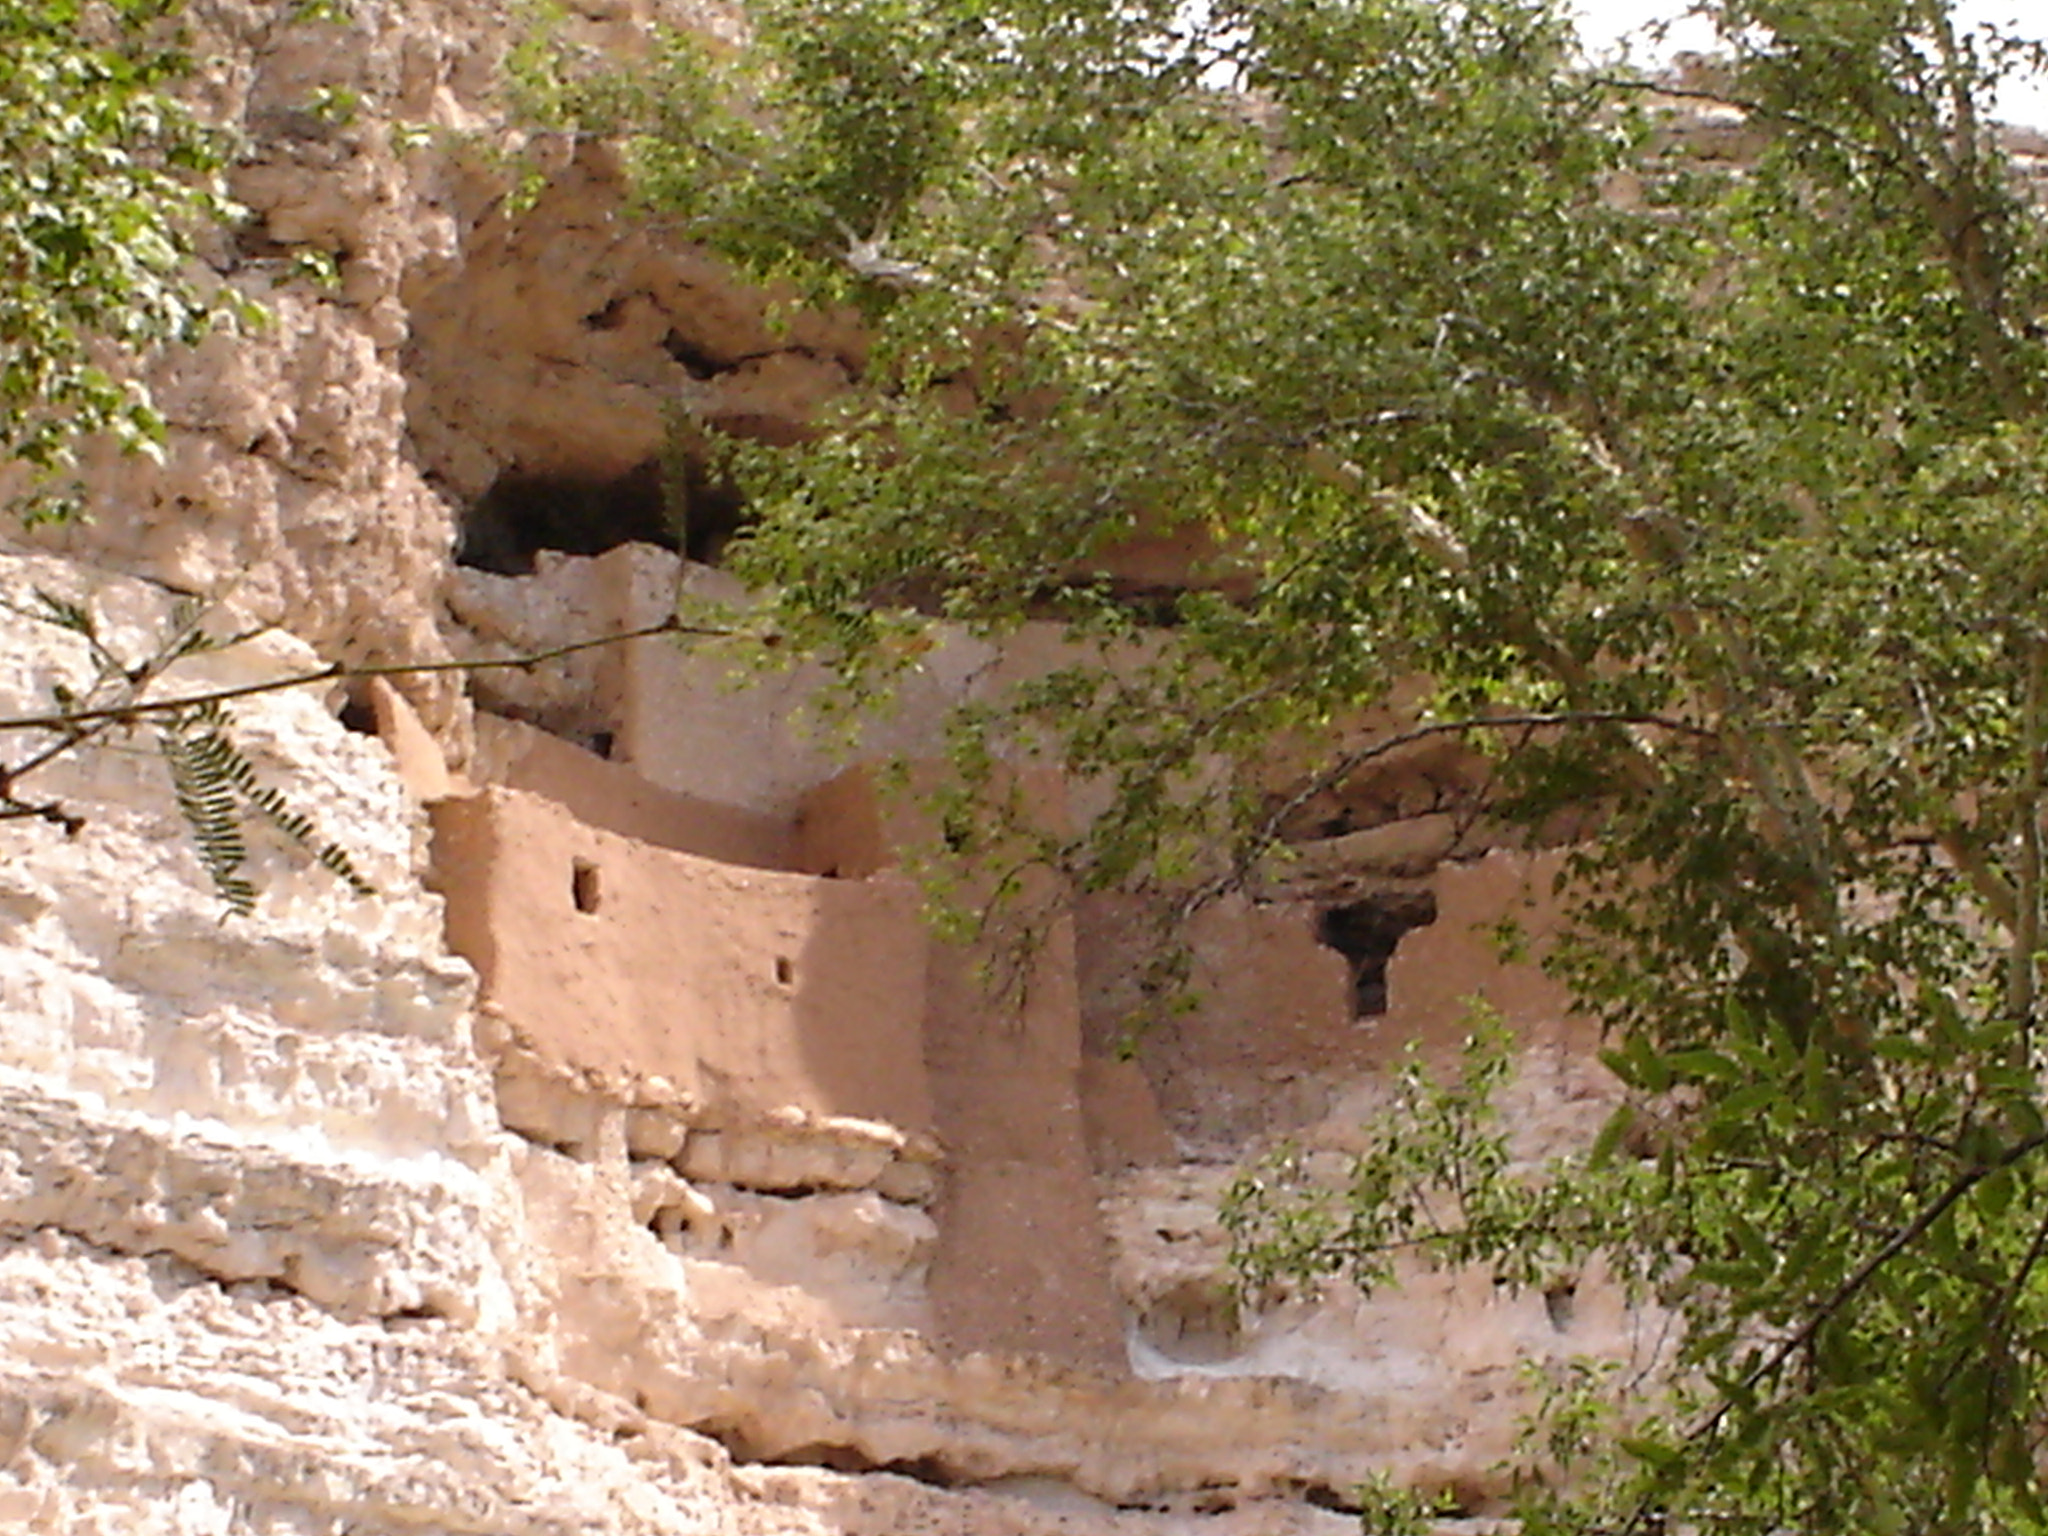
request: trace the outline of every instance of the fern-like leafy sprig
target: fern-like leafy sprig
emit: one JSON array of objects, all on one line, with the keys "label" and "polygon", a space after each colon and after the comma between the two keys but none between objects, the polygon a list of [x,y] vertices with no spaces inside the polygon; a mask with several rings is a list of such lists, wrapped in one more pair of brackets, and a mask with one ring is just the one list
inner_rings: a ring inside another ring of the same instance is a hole
[{"label": "fern-like leafy sprig", "polygon": [[[210,700],[156,714],[156,742],[171,779],[175,802],[214,890],[231,911],[242,916],[253,911],[258,891],[243,871],[248,852],[243,823],[250,812],[259,814],[359,896],[376,894],[342,847],[322,837],[310,818],[292,807],[279,788],[259,782],[253,764],[233,739],[233,718],[225,701]],[[60,726],[59,739],[24,762],[0,772],[0,816],[39,815],[75,830],[83,822],[58,808],[17,801],[10,790],[14,779],[61,753],[76,749],[117,724],[140,722],[121,715],[174,660],[226,644],[205,630],[203,605],[180,602],[163,637],[143,661],[126,663],[103,640],[90,605],[38,588],[29,605],[0,597],[0,607],[78,635],[85,641],[94,664],[95,678],[81,694],[62,684],[53,685],[53,698],[61,710],[117,711],[91,723]]]},{"label": "fern-like leafy sprig", "polygon": [[247,809],[259,813],[358,895],[375,895],[375,888],[363,877],[342,847],[321,837],[310,818],[291,807],[278,788],[258,782],[253,764],[231,738],[231,715],[221,701],[211,701],[163,716],[158,723],[158,743],[172,780],[176,801],[215,890],[233,911],[245,915],[253,909],[257,892],[241,871],[248,853],[241,822]]}]

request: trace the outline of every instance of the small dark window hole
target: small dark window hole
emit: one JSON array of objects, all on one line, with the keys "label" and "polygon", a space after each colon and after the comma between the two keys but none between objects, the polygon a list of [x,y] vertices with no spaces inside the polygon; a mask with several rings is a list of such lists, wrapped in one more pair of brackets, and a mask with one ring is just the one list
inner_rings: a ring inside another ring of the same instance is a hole
[{"label": "small dark window hole", "polygon": [[367,690],[351,690],[346,698],[339,716],[340,723],[349,731],[361,734],[374,736],[379,734],[376,713]]},{"label": "small dark window hole", "polygon": [[1570,1328],[1576,1315],[1577,1287],[1575,1282],[1556,1282],[1544,1289],[1543,1296],[1549,1321],[1557,1332],[1567,1332]]},{"label": "small dark window hole", "polygon": [[776,982],[780,985],[787,986],[793,984],[794,974],[794,968],[792,962],[786,957],[777,957],[774,963],[774,973]]},{"label": "small dark window hole", "polygon": [[1318,941],[1342,954],[1350,966],[1354,1012],[1359,1017],[1384,1015],[1388,1009],[1387,968],[1402,937],[1411,929],[1432,924],[1438,915],[1433,892],[1397,891],[1379,894],[1345,906],[1326,909],[1319,918],[1317,930]]},{"label": "small dark window hole", "polygon": [[602,897],[600,873],[596,865],[577,858],[573,863],[571,889],[572,897],[576,910],[583,913],[596,913],[601,905]]}]

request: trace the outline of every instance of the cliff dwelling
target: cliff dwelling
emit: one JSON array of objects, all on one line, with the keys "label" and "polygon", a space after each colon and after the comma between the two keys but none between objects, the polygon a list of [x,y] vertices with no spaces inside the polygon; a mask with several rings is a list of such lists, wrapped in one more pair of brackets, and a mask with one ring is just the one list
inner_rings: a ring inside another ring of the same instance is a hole
[{"label": "cliff dwelling", "polygon": [[[1020,993],[980,977],[976,954],[933,936],[899,853],[918,825],[917,800],[885,792],[871,759],[936,749],[946,706],[1003,668],[943,655],[849,762],[804,738],[802,695],[818,678],[772,674],[735,689],[713,647],[681,648],[664,638],[620,645],[589,671],[542,674],[523,713],[547,719],[603,718],[609,759],[505,716],[479,715],[473,782],[434,801],[433,885],[447,898],[450,944],[477,967],[505,1124],[538,1147],[586,1163],[621,1157],[637,1187],[636,1216],[678,1260],[796,1287],[844,1328],[909,1328],[950,1361],[1014,1358],[1146,1394],[1163,1413],[1195,1384],[1257,1380],[1330,1326],[1327,1310],[1242,1313],[1223,1261],[1213,1204],[1236,1146],[1314,1126],[1413,1040],[1453,1046],[1473,996],[1572,1028],[1542,977],[1492,958],[1485,932],[1509,915],[1541,931],[1529,859],[1475,847],[1453,862],[1442,809],[1454,766],[1432,755],[1426,806],[1381,774],[1338,836],[1308,840],[1278,887],[1224,901],[1196,920],[1194,1011],[1126,1050],[1132,946],[1147,942],[1144,913],[1113,897],[1062,898],[1037,910],[1033,972]],[[732,590],[667,549],[630,543],[588,559],[544,553],[517,603],[507,578],[479,571],[461,578],[458,612],[517,616],[478,636],[539,650],[564,638],[534,620],[626,631],[660,617],[676,590]],[[726,1426],[757,1455],[823,1464],[902,1464],[859,1436],[837,1440],[751,1422]],[[865,1209],[882,1249],[839,1251],[797,1211]],[[1501,1339],[1512,1353],[1541,1336],[1574,1346],[1535,1295],[1486,1302],[1521,1319]],[[1443,1304],[1440,1288],[1374,1302],[1375,1332]],[[1370,1373],[1383,1345],[1324,1342],[1325,1367]],[[393,748],[422,736],[387,689],[380,715]],[[970,1477],[943,1445],[924,1444],[917,1458],[952,1483]],[[1061,817],[1065,787],[1048,778],[1030,786],[1040,813]],[[1058,651],[1051,628],[1026,638],[1012,663]],[[1238,1501],[1212,1477],[1201,1501],[1217,1509]],[[1485,1507],[1484,1479],[1465,1479],[1459,1495]],[[447,784],[430,753],[423,784]]]},{"label": "cliff dwelling", "polygon": [[[239,140],[222,173],[237,223],[195,239],[186,265],[264,307],[268,323],[222,329],[140,371],[164,420],[151,454],[75,444],[89,517],[0,533],[0,1531],[244,1536],[1352,1536],[1381,1488],[1415,1493],[1432,1536],[1498,1536],[1514,1493],[1551,1473],[1521,1432],[1544,1393],[1615,1365],[1632,1391],[1670,1351],[1671,1320],[1595,1257],[1507,1276],[1392,1257],[1386,1283],[1249,1281],[1231,1259],[1231,1193],[1283,1161],[1335,1189],[1416,1066],[1453,1069],[1476,1021],[1494,1020],[1516,1075],[1498,1101],[1510,1174],[1591,1144],[1624,1095],[1593,1022],[1540,963],[1559,940],[1561,876],[1597,811],[1500,826],[1497,755],[1424,721],[1441,651],[1387,644],[1386,689],[1315,715],[1316,741],[1178,742],[1190,781],[1226,785],[1271,834],[1253,855],[1204,843],[1186,858],[1207,885],[1067,883],[1055,859],[934,866],[933,787],[956,787],[947,724],[1086,653],[1111,677],[1206,621],[1224,635],[1243,614],[1262,498],[1296,508],[1309,531],[1256,549],[1291,603],[1298,556],[1356,546],[1411,586],[1524,556],[1523,455],[1537,418],[1566,420],[1583,452],[1560,485],[1618,475],[1555,379],[1469,474],[1402,502],[1324,440],[1416,428],[1419,459],[1456,412],[1492,405],[1492,374],[1445,372],[1412,399],[1320,371],[1339,352],[1284,286],[1357,253],[1348,236],[1278,277],[1228,251],[1217,272],[1279,284],[1266,328],[1160,368],[1173,389],[1088,529],[1025,519],[1013,627],[936,624],[900,653],[891,705],[831,718],[829,666],[676,629],[676,615],[759,613],[727,559],[773,500],[736,491],[722,443],[790,448],[899,364],[874,339],[888,305],[944,305],[953,231],[913,261],[863,225],[810,242],[840,297],[804,304],[713,254],[690,217],[648,217],[618,141],[512,113],[506,81],[530,51],[528,8],[438,0],[186,7],[195,107]],[[560,23],[592,56],[654,58],[656,18],[688,26],[714,64],[749,34],[725,0],[577,0]],[[1656,106],[1644,153],[1723,173],[1759,152],[1753,126],[1685,77]],[[1019,748],[988,775],[1036,832],[1098,826],[1106,781]],[[1379,609],[1337,582],[1299,634],[1334,641],[1253,700],[1382,659]],[[948,356],[903,371],[958,420],[1015,428],[1046,402]],[[1266,366],[1333,422],[1270,432],[1214,401]],[[1037,225],[1016,241],[1041,287],[1015,319],[1059,336],[1085,312]],[[1487,673],[1458,726],[1555,726],[1571,689],[1519,692]],[[1598,723],[1681,764],[1704,731],[1619,694]],[[1616,561],[1569,591],[1592,632],[1671,575]],[[1854,452],[1930,476],[1910,410],[1860,423]],[[1926,521],[1987,517],[1982,542],[2011,579],[2004,505],[1943,482]],[[177,778],[168,763],[226,718],[247,767]],[[1470,328],[1446,300],[1402,344],[1419,377]],[[1194,267],[1149,284],[1212,320],[1230,294]],[[1554,200],[1559,218],[1645,196],[1633,171]],[[1107,366],[1081,426],[1111,430],[1135,385]],[[2048,187],[2048,139],[2008,133],[2016,183]],[[1998,426],[1958,459],[2025,458],[2040,435]],[[1046,618],[1074,591],[1097,597],[1108,641]],[[1034,198],[1059,179],[971,166],[962,181]],[[1411,259],[1431,276],[1501,254],[1474,238]],[[1297,186],[1247,149],[1246,208]],[[238,842],[194,841],[194,816],[233,802]],[[1939,307],[1917,300],[1861,315],[1859,339]],[[1444,604],[1525,642],[1527,615]],[[1413,95],[1414,111],[1464,111],[1464,89]],[[225,867],[251,894],[230,912],[209,880]],[[1271,129],[1266,102],[1202,119]],[[1871,799],[1903,793],[1874,746]],[[1601,326],[1635,323],[1617,283]],[[1701,757],[1697,787],[1742,780]]]},{"label": "cliff dwelling", "polygon": [[[1130,986],[1155,915],[1119,896],[1037,890],[1029,975],[993,985],[977,951],[935,938],[904,860],[918,813],[882,788],[882,765],[938,756],[947,711],[1061,655],[1058,626],[1032,625],[1004,649],[959,635],[927,656],[847,751],[804,728],[816,666],[742,677],[718,644],[645,639],[519,664],[254,699],[244,714],[264,770],[290,774],[384,895],[361,907],[259,840],[267,900],[257,920],[225,927],[190,874],[167,789],[145,778],[63,780],[94,811],[81,839],[6,865],[0,1003],[13,1053],[0,1104],[26,1148],[0,1252],[0,1310],[13,1366],[0,1443],[34,1446],[31,1483],[0,1483],[0,1524],[49,1508],[196,1509],[177,1532],[270,1530],[237,1510],[383,1532],[417,1503],[429,1530],[554,1532],[519,1509],[595,1510],[579,1530],[899,1531],[1329,1533],[1354,1528],[1357,1486],[1388,1470],[1440,1501],[1454,1530],[1500,1506],[1525,1361],[1628,1347],[1619,1292],[1588,1275],[1565,1325],[1542,1297],[1451,1274],[1376,1296],[1239,1297],[1217,1209],[1246,1148],[1293,1136],[1340,1149],[1410,1045],[1448,1054],[1482,995],[1522,1030],[1532,1071],[1531,1148],[1585,1135],[1610,1100],[1554,987],[1493,954],[1483,932],[1508,914],[1542,929],[1544,858],[1458,839],[1433,758],[1304,810],[1289,868],[1206,909],[1189,928],[1194,1008],[1133,1042]],[[746,602],[714,557],[747,513],[702,466],[664,472],[665,399],[680,390],[718,431],[784,441],[862,369],[858,329],[825,315],[770,329],[757,298],[691,250],[612,228],[617,172],[588,148],[563,161],[530,211],[506,218],[459,169],[403,206],[353,202],[352,249],[384,253],[403,284],[279,300],[289,319],[264,341],[330,411],[288,410],[268,375],[238,373],[178,437],[171,471],[57,545],[234,601],[332,655],[500,662],[663,621],[679,601]],[[165,590],[41,553],[5,557],[10,581],[77,593],[138,636],[172,611]],[[244,188],[273,234],[319,228],[328,183],[299,141]],[[1142,536],[1114,557],[1131,590],[1172,591],[1210,551]],[[283,635],[179,666],[228,682],[313,663]],[[236,1338],[287,1375],[279,1402],[247,1395]],[[60,672],[89,663],[31,625],[9,647]],[[102,1462],[89,1422],[148,1447],[146,1473]],[[1074,787],[1044,776],[1027,787],[1046,817],[1074,815]],[[82,1332],[49,1325],[48,1286],[76,1299]],[[149,1390],[89,1384],[166,1357]],[[344,162],[402,183],[396,163],[365,148]],[[338,1450],[309,1450],[285,1422],[319,1424]]]}]

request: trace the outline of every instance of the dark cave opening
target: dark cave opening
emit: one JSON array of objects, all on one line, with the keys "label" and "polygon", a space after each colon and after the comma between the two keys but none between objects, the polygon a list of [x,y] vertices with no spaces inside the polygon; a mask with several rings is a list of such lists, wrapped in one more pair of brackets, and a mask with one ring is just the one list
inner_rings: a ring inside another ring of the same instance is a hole
[{"label": "dark cave opening", "polygon": [[1432,891],[1404,891],[1377,893],[1352,903],[1323,910],[1317,922],[1318,941],[1344,956],[1350,968],[1354,1011],[1358,1017],[1382,1016],[1388,1009],[1387,967],[1401,940],[1410,930],[1435,923],[1438,905]]},{"label": "dark cave opening", "polygon": [[507,469],[465,513],[456,564],[504,575],[532,575],[540,550],[591,557],[630,542],[641,542],[684,553],[688,559],[710,564],[746,521],[745,502],[736,489],[692,462],[678,474],[667,472],[660,458],[651,458],[613,479]]},{"label": "dark cave opening", "polygon": [[684,368],[690,377],[701,382],[710,380],[733,370],[734,364],[706,351],[677,330],[671,329],[663,339],[663,350]]},{"label": "dark cave opening", "polygon": [[338,719],[344,728],[354,733],[370,736],[380,735],[375,707],[367,687],[359,682],[347,690]]}]

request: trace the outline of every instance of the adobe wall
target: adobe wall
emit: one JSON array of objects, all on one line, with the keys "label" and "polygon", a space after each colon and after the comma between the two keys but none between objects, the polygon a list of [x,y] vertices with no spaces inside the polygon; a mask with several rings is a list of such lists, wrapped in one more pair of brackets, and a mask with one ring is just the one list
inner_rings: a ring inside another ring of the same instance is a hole
[{"label": "adobe wall", "polygon": [[476,722],[476,751],[471,770],[477,780],[536,793],[564,807],[585,823],[644,843],[726,863],[762,869],[790,870],[797,867],[790,825],[781,819],[657,785],[626,764],[610,761],[531,725],[498,716],[480,715]]},{"label": "adobe wall", "polygon": [[1081,1063],[1072,920],[1055,920],[1018,992],[994,995],[976,966],[988,953],[934,942],[928,970],[927,1056],[939,1137],[948,1152],[935,1213],[941,1229],[930,1281],[939,1341],[952,1351],[1037,1355],[1120,1374],[1128,1371],[1121,1310],[1114,1292],[1081,1102]]},{"label": "adobe wall", "polygon": [[478,969],[483,996],[548,1056],[590,1070],[666,1078],[681,1091],[741,1122],[791,1107],[817,1115],[857,1116],[923,1132],[932,1118],[923,1054],[926,943],[915,888],[898,876],[850,883],[734,866],[652,845],[589,825],[564,806],[526,791],[493,786],[433,807],[435,879],[447,902],[449,943]]},{"label": "adobe wall", "polygon": [[[483,1000],[516,1030],[520,1050],[569,1070],[664,1080],[697,1105],[692,1118],[746,1133],[780,1124],[791,1109],[816,1117],[850,1116],[936,1137],[944,1152],[935,1192],[937,1239],[928,1267],[932,1338],[952,1354],[1033,1355],[1120,1375],[1129,1369],[1083,1112],[1079,1006],[1071,919],[1055,916],[1024,973],[992,984],[981,965],[1010,958],[991,943],[963,948],[929,936],[909,880],[886,869],[901,831],[866,773],[854,770],[824,788],[806,808],[813,849],[868,876],[856,880],[742,869],[611,833],[542,795],[497,785],[434,807],[434,867],[447,901],[450,944],[478,967]],[[1058,911],[1059,892],[1042,891],[1040,910]]]},{"label": "adobe wall", "polygon": [[[935,1213],[940,1231],[929,1280],[937,1339],[949,1351],[1036,1355],[1122,1375],[1128,1370],[1122,1313],[1114,1291],[1095,1181],[1094,1133],[1086,1114],[1076,931],[1068,891],[1040,870],[987,933],[970,945],[932,939],[926,975],[925,1049],[938,1137],[946,1152]],[[894,867],[904,849],[931,840],[932,828],[914,796],[945,770],[936,764],[913,765],[904,790],[884,786],[872,768],[850,768],[806,795],[797,816],[798,858],[806,866],[860,876]],[[1017,786],[1036,814],[1055,827],[1067,818],[1063,785],[1055,775],[1034,771]],[[971,909],[985,896],[970,887],[951,898]],[[1028,930],[1028,960],[1014,947]]]},{"label": "adobe wall", "polygon": [[[578,652],[531,667],[495,669],[477,675],[477,700],[487,710],[528,720],[569,739],[606,744],[608,757],[659,787],[787,825],[805,794],[836,775],[850,760],[932,752],[939,740],[944,716],[968,691],[994,652],[965,639],[936,650],[904,678],[890,708],[863,707],[859,731],[836,741],[813,705],[829,680],[827,668],[808,662],[779,671],[748,668],[740,652],[719,638],[657,636]],[[750,602],[744,588],[726,574],[651,545],[629,542],[593,558],[541,553],[531,578],[457,567],[448,597],[460,649],[474,657],[516,656],[562,644],[662,624],[684,603],[715,628]]]},{"label": "adobe wall", "polygon": [[[1344,959],[1315,938],[1315,906],[1306,902],[1264,902],[1238,893],[1217,900],[1176,932],[1189,951],[1188,994],[1179,1010],[1162,1019],[1140,994],[1134,957],[1150,954],[1161,944],[1157,909],[1130,895],[1098,894],[1084,898],[1079,909],[1079,965],[1086,1047],[1092,1059],[1106,1062],[1134,1049],[1150,1094],[1100,1110],[1105,1124],[1142,1124],[1150,1117],[1143,1097],[1156,1096],[1157,1109],[1185,1148],[1229,1156],[1255,1136],[1312,1122],[1328,1110],[1337,1083],[1361,1070],[1370,1055],[1348,1002],[1349,980]],[[1158,1143],[1141,1129],[1139,1146]],[[1098,1066],[1098,1083],[1115,1080]]]},{"label": "adobe wall", "polygon": [[896,865],[901,828],[891,826],[891,812],[885,801],[889,791],[878,782],[872,769],[856,767],[837,774],[803,795],[792,828],[794,867],[810,873],[860,879]]},{"label": "adobe wall", "polygon": [[[862,701],[850,729],[819,703],[833,682],[829,667],[809,661],[778,670],[750,665],[755,655],[718,636],[658,636],[583,650],[541,663],[493,668],[476,674],[476,699],[483,710],[539,725],[556,736],[604,748],[603,756],[661,788],[785,825],[795,820],[809,796],[854,764],[943,755],[946,718],[960,703],[996,697],[1019,683],[1076,662],[1117,668],[1141,664],[1158,649],[1155,641],[1077,646],[1061,624],[1027,624],[997,647],[952,630],[893,681],[889,697]],[[649,544],[627,543],[592,558],[540,552],[533,576],[508,576],[459,566],[452,572],[447,595],[457,649],[472,659],[521,657],[552,647],[661,624],[678,611],[714,630],[746,612],[752,599],[732,576]]]},{"label": "adobe wall", "polygon": [[[1566,855],[1560,850],[1531,853],[1498,849],[1474,860],[1444,864],[1431,877],[1439,908],[1436,922],[1405,935],[1388,968],[1388,1012],[1363,1034],[1363,1070],[1354,1074],[1312,1136],[1319,1145],[1348,1149],[1383,1106],[1396,1070],[1411,1047],[1435,1073],[1452,1070],[1475,1021],[1476,1003],[1508,1029],[1516,1055],[1516,1074],[1499,1099],[1504,1120],[1514,1126],[1517,1156],[1550,1157],[1589,1144],[1621,1096],[1620,1084],[1599,1060],[1600,1030],[1597,1021],[1573,1012],[1567,989],[1542,969],[1541,962],[1563,925],[1563,905],[1554,885]],[[1514,953],[1503,952],[1502,934],[1511,928],[1517,941]]]},{"label": "adobe wall", "polygon": [[[1590,1051],[1597,1035],[1590,1022],[1573,1017],[1568,990],[1542,969],[1541,962],[1562,925],[1562,906],[1553,885],[1565,859],[1560,851],[1529,853],[1498,849],[1474,860],[1441,864],[1430,876],[1439,916],[1432,924],[1412,930],[1402,940],[1388,967],[1388,1011],[1374,1035],[1373,1063],[1385,1066],[1412,1040],[1431,1058],[1442,1061],[1459,1050],[1472,1022],[1472,1002],[1481,1003],[1525,1039],[1568,1039]],[[1502,940],[1508,930],[1515,938],[1514,952],[1504,952]]]},{"label": "adobe wall", "polygon": [[[862,708],[859,729],[834,737],[834,725],[816,707],[832,678],[826,666],[806,662],[778,672],[746,671],[713,641],[679,644],[664,637],[618,647],[608,682],[617,725],[617,754],[658,785],[787,820],[793,819],[804,796],[839,772],[850,761],[930,754],[942,739],[945,717],[972,689],[976,674],[994,657],[993,649],[962,638],[936,648],[900,679],[891,699]],[[674,611],[676,600],[748,606],[746,590],[730,576],[707,567],[683,564],[663,551],[628,545],[600,558],[618,595],[617,621],[623,628],[655,624]]]},{"label": "adobe wall", "polygon": [[[1539,963],[1562,919],[1553,885],[1563,854],[1496,849],[1469,859],[1445,859],[1424,875],[1363,883],[1406,900],[1426,891],[1436,917],[1401,934],[1385,967],[1383,1010],[1361,1015],[1345,958],[1318,937],[1319,900],[1238,893],[1215,900],[1176,931],[1188,949],[1190,991],[1178,1011],[1131,1034],[1132,1011],[1140,1004],[1131,957],[1159,944],[1158,912],[1136,898],[1115,894],[1084,897],[1077,914],[1084,1046],[1094,1061],[1132,1051],[1147,1091],[1101,1107],[1100,1158],[1112,1167],[1152,1164],[1150,1120],[1161,1114],[1181,1155],[1233,1159],[1268,1137],[1305,1135],[1344,1144],[1378,1110],[1411,1048],[1435,1071],[1453,1070],[1482,1008],[1507,1028],[1528,1081],[1509,1090],[1524,1123],[1553,1148],[1593,1133],[1619,1090],[1598,1062],[1598,1025],[1573,1013],[1567,992]],[[1562,1096],[1539,1113],[1519,1100],[1545,1097],[1555,1086]],[[1501,943],[1510,928],[1522,947],[1510,957]],[[1375,836],[1376,829],[1329,840],[1332,844]]]}]

